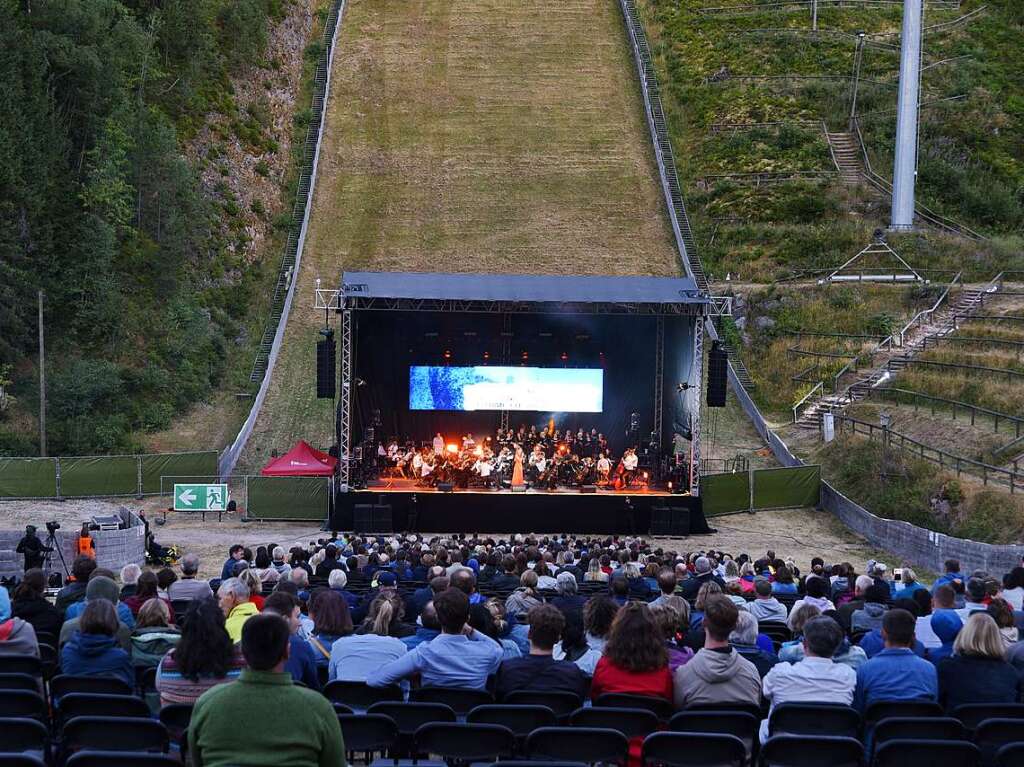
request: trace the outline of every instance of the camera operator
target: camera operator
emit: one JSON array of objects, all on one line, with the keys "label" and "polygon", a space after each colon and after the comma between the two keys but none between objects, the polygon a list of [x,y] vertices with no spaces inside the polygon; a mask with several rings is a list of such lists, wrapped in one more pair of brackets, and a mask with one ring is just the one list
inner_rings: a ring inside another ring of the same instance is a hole
[{"label": "camera operator", "polygon": [[33,525],[27,525],[25,529],[25,535],[19,542],[16,548],[16,552],[24,555],[24,570],[27,571],[31,569],[43,567],[44,559],[44,552],[50,551],[37,536],[37,528]]}]

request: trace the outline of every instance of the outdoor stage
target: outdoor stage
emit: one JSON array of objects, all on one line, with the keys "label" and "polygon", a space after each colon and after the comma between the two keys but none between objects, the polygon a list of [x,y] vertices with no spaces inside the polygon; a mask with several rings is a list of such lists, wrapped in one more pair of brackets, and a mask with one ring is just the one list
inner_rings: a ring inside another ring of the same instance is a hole
[{"label": "outdoor stage", "polygon": [[418,488],[410,481],[395,480],[392,486],[373,487],[338,495],[331,527],[340,530],[354,529],[359,532],[384,532],[399,531],[504,533],[515,532],[555,533],[570,532],[609,534],[648,534],[681,535],[710,533],[699,498],[658,490],[642,489],[626,491],[599,490],[595,493],[582,493],[573,489],[512,491],[508,490],[467,489],[442,492],[434,488]]}]

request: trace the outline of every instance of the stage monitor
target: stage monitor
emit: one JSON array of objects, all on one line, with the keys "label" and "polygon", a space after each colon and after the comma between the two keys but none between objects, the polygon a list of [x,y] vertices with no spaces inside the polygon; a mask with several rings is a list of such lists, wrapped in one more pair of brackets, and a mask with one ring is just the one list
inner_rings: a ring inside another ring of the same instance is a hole
[{"label": "stage monitor", "polygon": [[531,411],[552,413],[601,412],[603,408],[603,369],[484,366],[464,367],[410,366],[409,410],[479,411],[492,410]]}]

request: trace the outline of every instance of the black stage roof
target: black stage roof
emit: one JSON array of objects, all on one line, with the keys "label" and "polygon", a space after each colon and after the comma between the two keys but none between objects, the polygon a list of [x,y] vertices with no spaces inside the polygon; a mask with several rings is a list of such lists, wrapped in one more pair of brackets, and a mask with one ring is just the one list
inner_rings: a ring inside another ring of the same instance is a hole
[{"label": "black stage roof", "polygon": [[345,272],[342,276],[342,293],[347,307],[357,309],[440,311],[575,311],[607,313],[651,313],[700,314],[709,301],[706,295],[701,295],[692,278],[463,274],[383,272]]}]

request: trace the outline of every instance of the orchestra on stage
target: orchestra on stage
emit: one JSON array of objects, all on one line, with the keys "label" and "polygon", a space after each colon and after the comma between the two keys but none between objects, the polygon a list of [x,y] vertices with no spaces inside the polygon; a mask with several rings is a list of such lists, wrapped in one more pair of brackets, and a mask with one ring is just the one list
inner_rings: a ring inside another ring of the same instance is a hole
[{"label": "orchestra on stage", "polygon": [[527,488],[550,490],[590,486],[613,490],[638,490],[648,488],[649,472],[640,468],[636,447],[627,447],[616,460],[604,435],[595,429],[559,430],[550,425],[542,428],[523,426],[477,440],[472,434],[465,434],[458,441],[447,442],[439,432],[428,442],[417,443],[407,440],[401,445],[397,439],[377,444],[377,464],[383,476],[414,480],[418,487],[431,488],[447,483],[456,489],[480,488],[484,489]]}]

